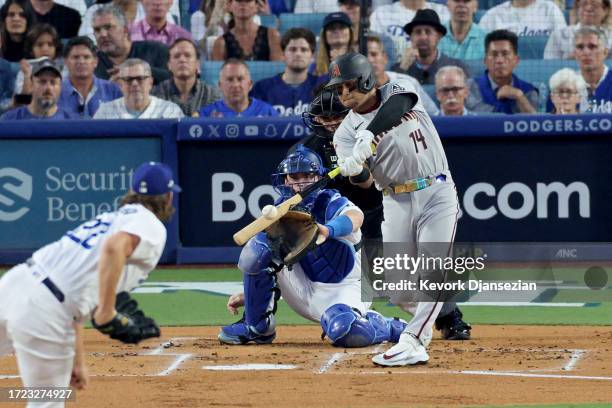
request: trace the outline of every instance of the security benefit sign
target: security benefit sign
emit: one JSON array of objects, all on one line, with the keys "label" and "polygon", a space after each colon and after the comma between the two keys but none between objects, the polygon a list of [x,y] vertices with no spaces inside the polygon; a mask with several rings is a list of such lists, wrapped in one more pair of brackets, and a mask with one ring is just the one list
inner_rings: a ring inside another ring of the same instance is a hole
[{"label": "security benefit sign", "polygon": [[162,157],[159,139],[97,139],[56,139],[0,140],[0,247],[4,249],[33,249],[58,238],[68,230],[104,211],[111,211],[117,208],[120,199],[129,188],[133,171],[141,163],[148,160],[158,160]]},{"label": "security benefit sign", "polygon": [[278,195],[272,187],[272,175],[291,145],[291,141],[260,141],[239,143],[225,142],[185,142],[179,144],[179,175],[183,191],[180,198],[180,234],[182,245],[186,247],[218,247],[235,246],[232,237],[235,232],[261,215],[261,208],[272,203]]},{"label": "security benefit sign", "polygon": [[457,186],[461,208],[456,239],[464,241],[542,241],[583,241],[612,242],[612,213],[609,208],[612,198],[608,177],[612,172],[612,162],[608,156],[612,148],[612,140],[608,137],[576,136],[563,137],[534,137],[448,138],[443,140],[453,178]]}]

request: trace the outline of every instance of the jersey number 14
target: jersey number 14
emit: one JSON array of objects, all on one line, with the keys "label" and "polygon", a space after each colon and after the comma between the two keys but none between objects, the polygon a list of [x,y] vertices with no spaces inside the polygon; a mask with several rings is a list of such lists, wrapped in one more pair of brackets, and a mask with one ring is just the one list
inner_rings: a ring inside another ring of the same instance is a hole
[{"label": "jersey number 14", "polygon": [[423,151],[427,149],[427,145],[424,137],[421,131],[421,129],[417,129],[412,132],[411,132],[409,136],[413,141],[416,153],[419,153],[418,143],[421,143],[423,147]]}]

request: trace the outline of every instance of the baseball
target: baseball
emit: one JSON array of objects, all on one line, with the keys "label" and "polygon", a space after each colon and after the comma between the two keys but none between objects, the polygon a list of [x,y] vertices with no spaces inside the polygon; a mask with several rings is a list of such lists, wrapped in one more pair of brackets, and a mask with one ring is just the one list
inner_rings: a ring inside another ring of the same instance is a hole
[{"label": "baseball", "polygon": [[266,205],[262,210],[262,214],[265,219],[271,220],[276,218],[278,213],[278,212],[277,208],[273,205]]}]

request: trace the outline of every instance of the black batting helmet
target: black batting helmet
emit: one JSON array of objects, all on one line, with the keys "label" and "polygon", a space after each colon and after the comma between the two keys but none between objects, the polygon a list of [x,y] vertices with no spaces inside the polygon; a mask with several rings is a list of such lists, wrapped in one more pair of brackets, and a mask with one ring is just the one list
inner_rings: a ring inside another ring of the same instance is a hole
[{"label": "black batting helmet", "polygon": [[302,118],[306,126],[312,130],[324,128],[325,127],[314,119],[317,117],[330,118],[339,117],[343,117],[348,113],[349,109],[344,106],[340,101],[337,93],[334,89],[326,88],[321,91],[313,100],[310,104],[307,111],[302,113]]},{"label": "black batting helmet", "polygon": [[346,81],[357,79],[357,84],[359,91],[366,93],[373,89],[376,83],[376,79],[371,65],[365,56],[359,53],[351,52],[339,57],[330,64],[329,71],[330,80],[325,87],[332,87],[340,84]]}]

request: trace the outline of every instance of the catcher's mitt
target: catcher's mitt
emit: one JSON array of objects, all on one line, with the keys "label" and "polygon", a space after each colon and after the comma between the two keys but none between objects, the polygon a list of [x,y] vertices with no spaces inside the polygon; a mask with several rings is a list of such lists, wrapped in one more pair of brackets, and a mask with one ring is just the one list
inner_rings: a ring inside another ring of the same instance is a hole
[{"label": "catcher's mitt", "polygon": [[268,237],[273,254],[285,264],[290,265],[296,263],[305,255],[317,245],[318,231],[317,223],[312,215],[308,211],[298,208],[294,208],[287,212],[283,217],[266,229],[266,233]]},{"label": "catcher's mitt", "polygon": [[145,339],[160,336],[160,330],[156,323],[152,318],[146,317],[142,311],[138,309],[138,305],[136,301],[130,297],[129,293],[122,292],[116,295],[116,307],[117,314],[111,321],[102,325],[98,325],[92,317],[92,324],[94,328],[116,340],[126,343],[136,344]]}]

